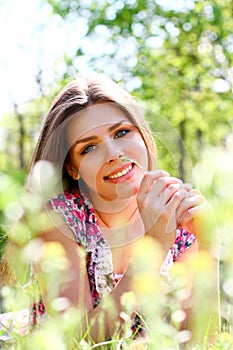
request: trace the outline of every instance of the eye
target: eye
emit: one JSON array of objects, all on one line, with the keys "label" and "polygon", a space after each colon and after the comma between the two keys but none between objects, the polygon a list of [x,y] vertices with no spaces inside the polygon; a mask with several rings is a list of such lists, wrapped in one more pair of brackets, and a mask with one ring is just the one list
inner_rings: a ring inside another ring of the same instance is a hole
[{"label": "eye", "polygon": [[83,149],[81,153],[83,155],[91,152],[97,147],[95,145],[89,145]]},{"label": "eye", "polygon": [[122,130],[118,130],[115,135],[114,138],[119,138],[123,137],[131,131],[127,129],[120,129]]}]

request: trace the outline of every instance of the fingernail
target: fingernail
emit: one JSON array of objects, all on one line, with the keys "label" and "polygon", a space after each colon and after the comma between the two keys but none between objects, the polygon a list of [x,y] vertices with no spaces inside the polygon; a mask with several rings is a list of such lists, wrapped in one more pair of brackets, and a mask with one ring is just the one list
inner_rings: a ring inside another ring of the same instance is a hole
[{"label": "fingernail", "polygon": [[188,188],[192,189],[192,185],[188,183],[183,184]]}]

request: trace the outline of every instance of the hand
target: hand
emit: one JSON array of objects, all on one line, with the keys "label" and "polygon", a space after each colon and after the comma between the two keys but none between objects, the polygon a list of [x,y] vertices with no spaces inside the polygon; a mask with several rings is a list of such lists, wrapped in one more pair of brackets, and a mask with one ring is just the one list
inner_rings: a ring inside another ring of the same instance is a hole
[{"label": "hand", "polygon": [[191,188],[189,184],[183,184],[182,181],[176,178],[168,176],[167,172],[161,171],[151,171],[144,175],[138,194],[137,199],[139,209],[145,228],[145,232],[157,240],[162,246],[166,253],[175,241],[176,236],[177,220],[176,211],[181,202],[187,197],[187,193]]},{"label": "hand", "polygon": [[179,226],[185,229],[190,232],[194,233],[193,230],[193,219],[201,214],[202,214],[203,209],[204,210],[208,203],[205,198],[198,189],[193,189],[188,192],[186,197],[182,200],[177,208],[176,214],[177,216],[177,222]]},{"label": "hand", "polygon": [[188,192],[186,197],[182,200],[178,206],[176,211],[178,226],[186,230],[187,231],[196,235],[200,244],[205,248],[210,246],[219,242],[220,237],[217,225],[212,207],[210,204],[198,189],[193,189]]}]

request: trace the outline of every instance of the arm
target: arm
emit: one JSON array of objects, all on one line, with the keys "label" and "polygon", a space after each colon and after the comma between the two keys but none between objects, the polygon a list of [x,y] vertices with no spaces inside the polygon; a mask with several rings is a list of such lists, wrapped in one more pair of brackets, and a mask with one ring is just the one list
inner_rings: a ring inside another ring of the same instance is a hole
[{"label": "arm", "polygon": [[220,330],[220,322],[218,274],[218,261],[211,256],[208,252],[198,249],[198,242],[196,241],[187,251],[180,255],[175,264],[182,264],[186,267],[184,268],[187,288],[186,298],[182,302],[182,307],[186,314],[186,318],[185,323],[182,328],[190,330],[192,334],[191,342],[195,343],[203,343],[205,337],[209,344],[214,343]]},{"label": "arm", "polygon": [[[59,297],[67,297],[71,305],[77,307],[83,314],[84,310],[88,312],[93,308],[92,303],[89,284],[85,263],[85,255],[81,247],[75,241],[68,237],[68,232],[69,228],[65,225],[58,229],[54,228],[48,231],[41,233],[40,237],[45,244],[49,242],[59,242],[65,253],[65,256],[68,261],[67,270],[66,268],[65,274],[70,277],[63,286],[62,281],[56,281],[59,287],[58,294]],[[50,301],[49,285],[46,285],[44,281],[45,281],[43,274],[47,274],[43,270],[43,256],[37,268],[39,280],[44,297],[44,301],[47,309],[49,313],[51,308],[50,304],[51,300]],[[70,230],[70,236],[72,237],[72,233]],[[66,235],[64,234],[64,230],[66,230]]]},{"label": "arm", "polygon": [[[96,342],[104,341],[107,337],[111,337],[112,335],[124,321],[120,316],[120,312],[122,311],[121,298],[123,292],[132,291],[131,278],[131,266],[129,266],[127,270],[117,285],[113,290],[110,295],[103,300],[96,308],[93,308],[89,282],[87,272],[83,266],[86,266],[85,257],[81,247],[68,236],[67,227],[65,227],[66,235],[63,234],[63,230],[55,229],[42,233],[41,237],[44,242],[59,242],[65,250],[69,263],[69,267],[66,273],[72,275],[72,277],[68,283],[66,283],[65,288],[60,288],[58,297],[66,297],[70,302],[72,306],[76,307],[83,316],[82,324],[77,325],[78,329],[77,333],[80,341],[91,324],[90,332],[88,330],[88,337],[90,337]],[[49,313],[53,314],[51,307],[51,301],[48,297],[47,285],[42,288],[45,305]],[[39,270],[38,275],[39,283],[43,286],[43,272],[38,265]],[[113,307],[106,307],[107,304]],[[72,237],[72,232],[70,232],[70,237]],[[80,290],[80,286],[82,286],[81,292]]]},{"label": "arm", "polygon": [[[189,251],[181,255],[178,261],[185,264],[187,269],[192,275],[192,307],[188,313],[189,324],[194,333],[193,336],[196,341],[202,341],[205,335],[210,343],[214,342],[220,330],[219,290],[219,261],[220,241],[218,229],[214,216],[212,208],[198,189],[194,189],[189,192],[187,197],[183,200],[177,210],[177,215],[179,219],[180,226],[186,230],[195,234],[197,238],[197,243],[199,252],[190,258]],[[206,325],[206,327],[200,326],[201,325]],[[206,330],[208,334],[204,334]],[[209,330],[207,331],[208,326]]]},{"label": "arm", "polygon": [[[148,172],[142,181],[138,196],[138,203],[142,218],[144,223],[146,234],[152,237],[160,244],[164,258],[168,250],[175,241],[177,222],[181,227],[197,236],[197,242],[178,258],[177,263],[181,263],[186,265],[185,270],[190,272],[186,275],[187,281],[187,288],[191,291],[184,306],[188,314],[189,329],[193,331],[193,341],[202,341],[208,324],[209,328],[208,335],[209,341],[214,341],[214,336],[219,329],[219,307],[218,284],[218,258],[219,242],[216,227],[211,227],[210,222],[213,222],[209,205],[198,190],[192,190],[179,182],[175,179],[164,176],[158,172]],[[207,282],[206,286],[203,285],[202,281]],[[201,257],[203,262],[201,267],[200,265]]]}]

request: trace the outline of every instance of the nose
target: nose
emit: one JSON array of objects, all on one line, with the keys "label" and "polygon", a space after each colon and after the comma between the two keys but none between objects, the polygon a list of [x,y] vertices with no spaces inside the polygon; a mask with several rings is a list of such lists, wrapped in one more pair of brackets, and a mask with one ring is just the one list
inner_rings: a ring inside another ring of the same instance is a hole
[{"label": "nose", "polygon": [[104,161],[107,163],[111,163],[123,156],[123,154],[122,149],[118,147],[116,143],[114,143],[114,140],[111,140],[104,142],[103,146],[104,150],[103,149],[104,155]]}]

